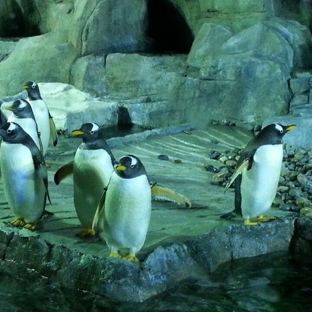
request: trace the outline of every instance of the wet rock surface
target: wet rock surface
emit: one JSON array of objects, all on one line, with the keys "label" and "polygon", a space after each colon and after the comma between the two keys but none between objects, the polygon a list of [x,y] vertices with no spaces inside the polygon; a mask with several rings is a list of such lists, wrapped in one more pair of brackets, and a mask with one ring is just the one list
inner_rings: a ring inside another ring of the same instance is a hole
[{"label": "wet rock surface", "polygon": [[[4,195],[0,184],[1,207],[0,218],[1,225],[0,236],[0,251],[2,258],[9,263],[14,262],[18,267],[31,269],[68,289],[79,289],[98,294],[104,298],[117,302],[126,301],[142,301],[161,292],[194,275],[208,274],[218,268],[222,263],[243,257],[251,257],[271,252],[288,250],[296,232],[309,233],[300,222],[294,223],[294,217],[287,218],[288,211],[272,208],[270,213],[281,219],[254,227],[245,227],[239,218],[230,222],[219,219],[220,215],[233,209],[233,193],[230,189],[225,195],[223,188],[209,183],[215,173],[205,170],[204,164],[215,167],[220,164],[218,160],[209,157],[212,151],[222,152],[244,146],[251,136],[250,132],[243,129],[226,126],[212,126],[207,130],[194,130],[187,126],[148,131],[123,137],[107,139],[117,159],[128,153],[138,155],[145,165],[150,179],[175,190],[188,197],[192,203],[192,208],[183,207],[167,202],[153,202],[152,218],[145,245],[138,255],[140,263],[133,263],[118,259],[107,258],[109,251],[104,242],[97,238],[82,240],[75,237],[75,233],[81,229],[74,210],[72,194],[72,179],[68,178],[59,186],[52,184],[54,172],[63,164],[71,160],[80,140],[61,137],[59,146],[48,153],[50,192],[53,205],[46,208],[54,214],[39,223],[37,232],[31,232],[25,229],[12,228],[9,224],[13,217],[4,199]],[[310,236],[305,234],[304,241],[309,243]],[[167,155],[166,160],[158,159],[159,155]],[[303,246],[299,241],[293,246]]]}]

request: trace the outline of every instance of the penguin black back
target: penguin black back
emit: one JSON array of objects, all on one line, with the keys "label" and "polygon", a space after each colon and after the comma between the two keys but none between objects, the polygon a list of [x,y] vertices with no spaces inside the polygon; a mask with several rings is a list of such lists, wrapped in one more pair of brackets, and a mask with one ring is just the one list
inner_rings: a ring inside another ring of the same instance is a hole
[{"label": "penguin black back", "polygon": [[142,175],[146,175],[146,171],[144,166],[140,160],[135,156],[131,155],[127,155],[129,156],[125,156],[120,159],[118,164],[116,167],[116,173],[122,178],[129,179],[137,177]]},{"label": "penguin black back", "polygon": [[38,100],[38,99],[42,100],[38,84],[36,82],[32,81],[27,81],[23,87],[23,89],[25,89],[27,91],[29,99],[32,100]]}]

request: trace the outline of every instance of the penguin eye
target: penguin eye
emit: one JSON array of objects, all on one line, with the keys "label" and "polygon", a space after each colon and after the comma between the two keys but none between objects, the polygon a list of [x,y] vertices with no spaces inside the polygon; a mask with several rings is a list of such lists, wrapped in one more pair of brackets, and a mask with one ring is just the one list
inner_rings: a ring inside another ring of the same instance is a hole
[{"label": "penguin eye", "polygon": [[130,165],[130,167],[132,170],[135,166],[136,165]]},{"label": "penguin eye", "polygon": [[90,132],[91,136],[92,135],[96,132],[92,130]]},{"label": "penguin eye", "polygon": [[284,131],[282,128],[280,131],[281,135]]}]

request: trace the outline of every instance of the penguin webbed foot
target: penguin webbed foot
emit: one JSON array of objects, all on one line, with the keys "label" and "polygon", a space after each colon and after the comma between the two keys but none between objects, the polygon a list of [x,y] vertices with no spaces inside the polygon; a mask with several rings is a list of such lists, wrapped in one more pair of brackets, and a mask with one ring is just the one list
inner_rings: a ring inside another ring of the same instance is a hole
[{"label": "penguin webbed foot", "polygon": [[268,217],[261,215],[259,217],[258,215],[258,219],[257,217],[259,223],[268,222],[275,220],[276,220],[276,217],[272,217],[266,216]]},{"label": "penguin webbed foot", "polygon": [[116,258],[123,258],[121,254],[120,254],[118,250],[112,250],[109,256],[109,257]]},{"label": "penguin webbed foot", "polygon": [[29,222],[31,223],[26,223],[23,227],[29,230],[34,231],[35,230],[37,225],[36,222]]},{"label": "penguin webbed foot", "polygon": [[81,239],[94,237],[95,235],[96,234],[94,230],[90,228],[84,228],[84,229],[75,234],[75,236],[81,238]]},{"label": "penguin webbed foot", "polygon": [[23,219],[25,218],[18,218],[12,221],[11,222],[10,224],[17,227],[24,227],[26,223],[27,222]]},{"label": "penguin webbed foot", "polygon": [[244,221],[244,225],[249,226],[253,226],[258,225],[261,223],[258,221],[252,221],[249,219],[245,219]]},{"label": "penguin webbed foot", "polygon": [[122,258],[128,261],[135,262],[139,262],[139,259],[133,254],[129,254],[123,257]]}]

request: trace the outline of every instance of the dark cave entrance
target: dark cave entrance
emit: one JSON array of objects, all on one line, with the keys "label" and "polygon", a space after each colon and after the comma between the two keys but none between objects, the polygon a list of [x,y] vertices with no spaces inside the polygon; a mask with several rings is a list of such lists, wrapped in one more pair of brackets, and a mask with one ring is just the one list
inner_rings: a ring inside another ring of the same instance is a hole
[{"label": "dark cave entrance", "polygon": [[31,0],[24,2],[26,5],[19,4],[17,0],[1,0],[0,5],[0,37],[5,38],[19,38],[35,36],[41,34],[40,30],[38,26],[38,20],[39,14],[36,10],[34,2]]},{"label": "dark cave entrance", "polygon": [[154,40],[153,51],[157,53],[177,53],[186,54],[190,51],[194,38],[192,31],[186,21],[184,17],[176,6],[168,0],[148,0],[147,4],[148,18],[148,23],[147,36]]}]

